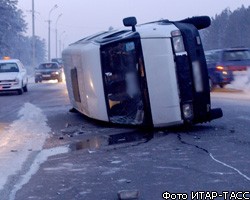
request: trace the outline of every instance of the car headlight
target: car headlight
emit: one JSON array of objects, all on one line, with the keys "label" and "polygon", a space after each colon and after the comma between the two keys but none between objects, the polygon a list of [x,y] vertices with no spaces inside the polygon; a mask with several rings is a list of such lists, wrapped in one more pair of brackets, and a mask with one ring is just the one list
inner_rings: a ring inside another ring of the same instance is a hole
[{"label": "car headlight", "polygon": [[174,30],[176,31],[172,31],[171,34],[172,38],[173,46],[175,53],[178,53],[185,52],[185,49],[183,40],[180,30]]},{"label": "car headlight", "polygon": [[19,78],[15,78],[15,84],[14,82],[15,85],[19,84],[20,80]]},{"label": "car headlight", "polygon": [[193,108],[192,104],[188,103],[184,104],[183,104],[182,108],[183,112],[183,115],[185,119],[192,119],[193,117]]},{"label": "car headlight", "polygon": [[59,72],[52,72],[53,75],[59,75]]},{"label": "car headlight", "polygon": [[41,73],[40,72],[36,72],[35,75],[41,75]]}]

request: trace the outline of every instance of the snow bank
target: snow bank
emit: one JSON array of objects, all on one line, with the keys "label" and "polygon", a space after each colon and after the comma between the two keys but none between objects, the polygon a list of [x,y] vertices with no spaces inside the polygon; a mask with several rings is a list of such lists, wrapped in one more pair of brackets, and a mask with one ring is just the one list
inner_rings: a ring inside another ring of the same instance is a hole
[{"label": "snow bank", "polygon": [[18,114],[19,119],[13,122],[9,127],[9,128],[1,132],[0,145],[0,190],[3,190],[4,185],[7,181],[9,176],[14,175],[21,169],[23,164],[26,160],[29,155],[32,151],[41,151],[43,146],[46,139],[49,135],[50,129],[47,124],[47,117],[43,114],[41,109],[29,103],[25,103],[23,107],[20,110]]}]

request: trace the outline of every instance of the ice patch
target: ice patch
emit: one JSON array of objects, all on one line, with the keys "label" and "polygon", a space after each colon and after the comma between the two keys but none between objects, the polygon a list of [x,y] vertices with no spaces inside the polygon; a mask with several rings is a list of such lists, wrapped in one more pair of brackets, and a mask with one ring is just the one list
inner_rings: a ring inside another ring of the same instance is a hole
[{"label": "ice patch", "polygon": [[85,195],[91,193],[93,191],[90,189],[88,189],[79,193],[81,195]]},{"label": "ice patch", "polygon": [[115,161],[111,161],[111,164],[118,164],[122,162],[123,161],[117,161],[119,160]]},{"label": "ice patch", "polygon": [[127,182],[127,179],[120,179],[116,182],[121,183],[123,183]]},{"label": "ice patch", "polygon": [[109,175],[114,174],[119,171],[120,171],[120,168],[111,168],[106,171],[101,173],[103,175]]},{"label": "ice patch", "polygon": [[244,119],[242,120],[250,121],[250,117],[246,116],[240,116],[236,118],[240,119]]},{"label": "ice patch", "polygon": [[178,167],[164,166],[158,166],[155,168],[162,169],[169,169],[178,170],[182,170],[183,168]]}]

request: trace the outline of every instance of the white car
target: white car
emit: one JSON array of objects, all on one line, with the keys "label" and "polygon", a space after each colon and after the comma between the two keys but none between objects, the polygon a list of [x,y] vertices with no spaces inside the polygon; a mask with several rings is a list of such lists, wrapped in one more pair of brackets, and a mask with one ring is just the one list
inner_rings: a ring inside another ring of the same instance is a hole
[{"label": "white car", "polygon": [[3,91],[17,91],[19,95],[23,94],[23,92],[27,92],[27,89],[28,79],[26,70],[21,62],[17,59],[11,59],[7,60],[0,60],[0,92]]}]

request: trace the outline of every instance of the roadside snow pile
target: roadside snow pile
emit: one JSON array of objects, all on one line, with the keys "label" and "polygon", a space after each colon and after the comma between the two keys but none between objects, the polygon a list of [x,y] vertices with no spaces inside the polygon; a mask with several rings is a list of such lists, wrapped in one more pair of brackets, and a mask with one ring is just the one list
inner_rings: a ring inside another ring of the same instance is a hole
[{"label": "roadside snow pile", "polygon": [[25,103],[18,113],[19,118],[10,125],[9,128],[1,132],[0,145],[0,190],[3,189],[4,185],[7,181],[9,176],[14,175],[20,170],[30,154],[35,151],[41,151],[45,141],[48,136],[51,129],[47,124],[47,120],[46,116],[42,112],[42,110],[34,105],[29,103]]}]

